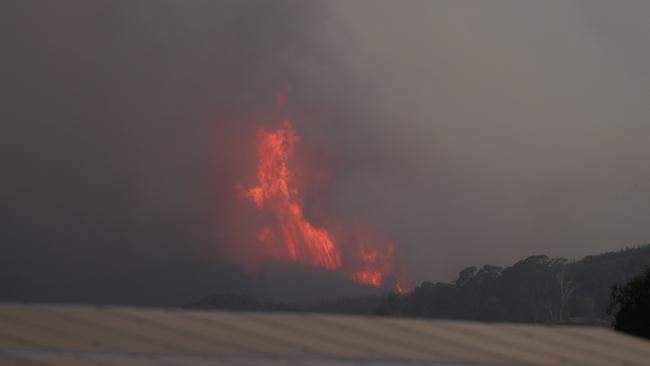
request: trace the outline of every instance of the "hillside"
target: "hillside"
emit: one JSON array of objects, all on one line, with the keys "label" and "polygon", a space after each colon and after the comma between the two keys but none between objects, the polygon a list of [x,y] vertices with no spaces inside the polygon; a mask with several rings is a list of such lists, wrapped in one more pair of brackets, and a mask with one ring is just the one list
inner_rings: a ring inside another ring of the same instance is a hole
[{"label": "hillside", "polygon": [[411,292],[403,294],[376,295],[344,298],[312,304],[281,304],[261,300],[248,296],[232,294],[222,294],[210,296],[188,305],[189,308],[269,311],[298,311],[327,313],[369,314],[415,317],[538,323],[609,324],[606,312],[612,285],[624,282],[643,271],[650,263],[650,244],[618,251],[589,256],[576,261],[539,255],[531,256],[505,268],[489,265],[462,269],[454,283],[439,283],[423,282]]}]

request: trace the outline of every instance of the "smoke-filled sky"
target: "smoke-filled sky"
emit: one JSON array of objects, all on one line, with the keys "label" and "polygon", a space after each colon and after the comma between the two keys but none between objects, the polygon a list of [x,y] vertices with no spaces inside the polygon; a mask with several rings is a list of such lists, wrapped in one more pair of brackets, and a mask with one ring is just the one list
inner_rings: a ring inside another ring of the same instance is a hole
[{"label": "smoke-filled sky", "polygon": [[[160,303],[180,303],[210,291],[237,288],[246,276],[231,261],[250,254],[258,225],[254,208],[237,196],[235,186],[255,184],[255,130],[276,128],[290,116],[300,137],[296,159],[307,216],[318,225],[332,218],[349,225],[367,225],[393,243],[413,285],[423,280],[449,281],[465,266],[490,263],[503,266],[531,254],[576,257],[650,242],[650,171],[647,161],[650,132],[650,4],[643,1],[435,1],[116,1],[104,2],[11,0],[0,3],[1,143],[0,213],[3,220],[0,233],[0,300]],[[277,90],[289,90],[285,106],[276,105]]]}]

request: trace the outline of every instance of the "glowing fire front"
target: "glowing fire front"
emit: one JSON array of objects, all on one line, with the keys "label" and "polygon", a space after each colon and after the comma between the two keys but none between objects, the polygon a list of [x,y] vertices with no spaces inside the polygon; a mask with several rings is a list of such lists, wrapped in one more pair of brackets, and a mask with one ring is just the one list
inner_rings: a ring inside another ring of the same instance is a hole
[{"label": "glowing fire front", "polygon": [[[356,256],[350,263],[356,263],[352,269],[343,269],[342,252],[341,248],[336,242],[331,232],[324,228],[314,226],[304,215],[301,196],[293,180],[294,173],[288,164],[299,139],[289,120],[285,120],[281,128],[274,131],[259,129],[257,139],[258,166],[257,171],[258,186],[239,192],[245,197],[253,201],[258,209],[268,209],[272,214],[274,224],[264,226],[257,235],[258,241],[262,243],[266,251],[275,258],[282,258],[316,267],[323,267],[329,270],[341,269],[352,277],[357,282],[377,286],[381,286],[386,275],[391,274],[393,270],[393,245],[389,244],[385,250],[381,251],[365,242],[355,244],[358,248]],[[399,282],[395,289],[401,292]]]},{"label": "glowing fire front", "polygon": [[288,161],[294,150],[294,146],[299,140],[289,121],[285,121],[281,129],[272,132],[261,129],[258,132],[258,163],[257,178],[260,186],[248,190],[244,195],[252,200],[261,209],[266,205],[272,210],[278,223],[281,240],[277,240],[271,227],[263,228],[257,239],[270,246],[271,252],[277,256],[286,256],[295,261],[326,268],[331,270],[342,266],[340,249],[335,246],[330,233],[325,229],[316,227],[306,220],[298,192],[295,188],[292,181],[292,173],[288,166]]},{"label": "glowing fire front", "polygon": [[363,245],[359,247],[359,258],[361,262],[362,269],[352,274],[353,279],[360,283],[370,284],[377,286],[381,286],[384,275],[392,272],[394,246],[390,242],[385,252],[381,252],[375,248],[370,249]]}]

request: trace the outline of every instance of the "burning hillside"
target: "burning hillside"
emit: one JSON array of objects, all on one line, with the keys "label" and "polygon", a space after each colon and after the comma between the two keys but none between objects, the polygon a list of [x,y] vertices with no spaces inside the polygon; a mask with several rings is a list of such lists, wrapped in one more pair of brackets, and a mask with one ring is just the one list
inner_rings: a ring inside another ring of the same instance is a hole
[{"label": "burning hillside", "polygon": [[259,241],[265,245],[265,250],[275,257],[280,258],[285,258],[319,267],[324,267],[331,270],[342,266],[340,249],[335,245],[331,234],[325,229],[316,227],[305,219],[299,193],[293,185],[293,173],[288,165],[288,161],[294,151],[294,144],[300,140],[287,119],[281,128],[276,131],[267,131],[262,129],[258,130],[258,163],[257,178],[260,186],[248,190],[243,194],[253,201],[260,210],[267,206],[274,213],[277,223],[277,227],[267,226],[263,227],[258,236]]},{"label": "burning hillside", "polygon": [[394,247],[392,243],[375,240],[363,230],[359,230],[350,238],[338,238],[330,228],[316,226],[305,216],[301,194],[295,181],[295,172],[291,164],[296,145],[300,139],[293,127],[291,121],[286,119],[278,130],[272,131],[260,128],[257,133],[257,186],[249,189],[240,189],[241,196],[253,202],[258,209],[268,213],[266,222],[257,235],[259,255],[266,260],[284,260],[344,273],[356,282],[381,287],[387,285],[388,278],[395,282],[395,290],[402,291],[402,286],[395,273]]}]

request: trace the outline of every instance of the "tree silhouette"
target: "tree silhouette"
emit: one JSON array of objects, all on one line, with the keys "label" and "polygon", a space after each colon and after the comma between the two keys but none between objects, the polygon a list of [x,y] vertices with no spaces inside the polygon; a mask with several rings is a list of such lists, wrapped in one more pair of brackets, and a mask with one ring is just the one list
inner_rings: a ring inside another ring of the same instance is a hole
[{"label": "tree silhouette", "polygon": [[627,283],[623,285],[615,285],[612,290],[610,304],[606,312],[614,317],[613,325],[616,330],[650,339],[650,267],[648,267],[643,274],[633,278]]}]

